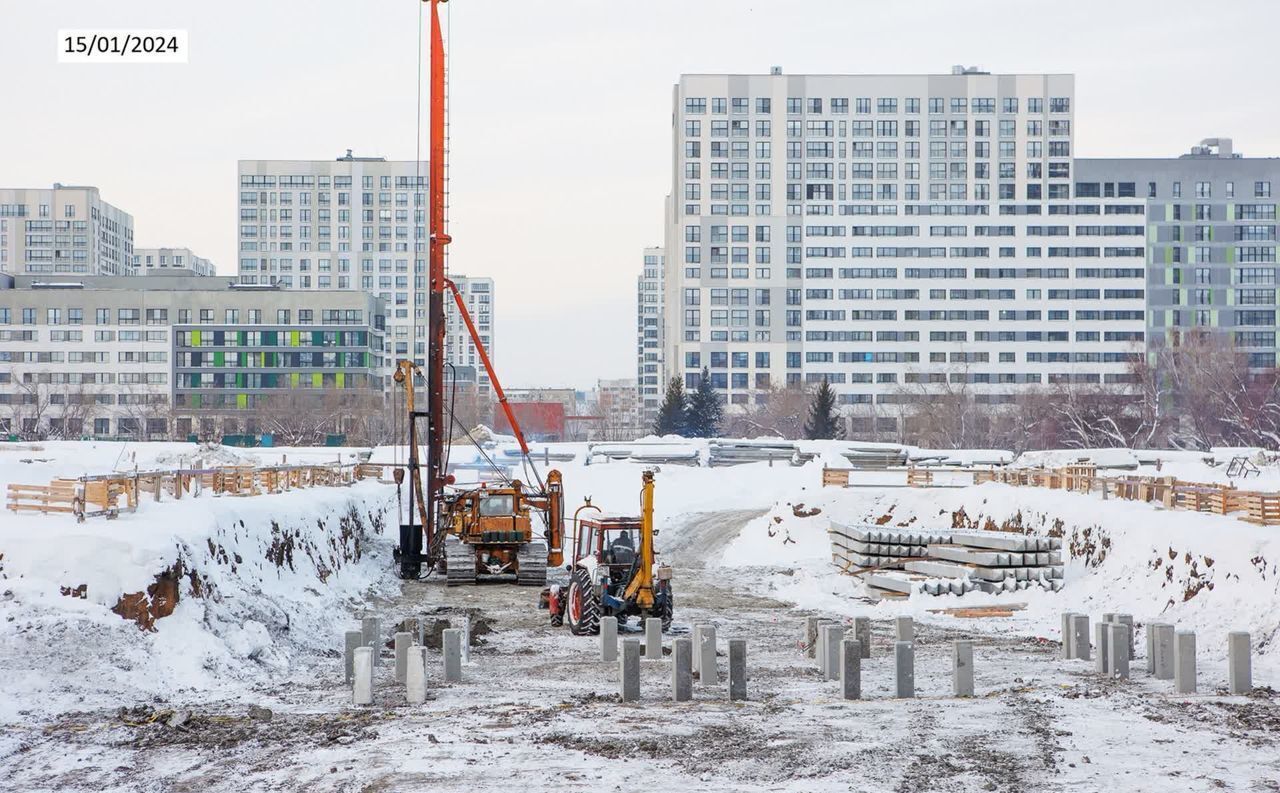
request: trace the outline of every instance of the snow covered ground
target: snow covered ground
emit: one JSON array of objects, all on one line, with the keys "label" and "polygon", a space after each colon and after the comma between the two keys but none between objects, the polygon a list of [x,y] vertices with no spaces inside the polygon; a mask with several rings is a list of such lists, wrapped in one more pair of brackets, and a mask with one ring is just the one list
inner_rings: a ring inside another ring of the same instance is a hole
[{"label": "snow covered ground", "polygon": [[[545,790],[632,789],[641,784],[677,790],[1131,790],[1280,789],[1280,702],[1271,690],[1280,672],[1280,528],[1030,487],[903,488],[901,471],[856,473],[849,489],[820,487],[822,464],[845,467],[839,442],[803,444],[818,457],[806,466],[759,463],[729,468],[660,465],[655,506],[663,558],[677,569],[677,632],[705,620],[750,643],[751,701],[730,706],[719,687],[700,689],[691,705],[668,704],[667,664],[646,661],[642,704],[615,703],[615,670],[596,660],[596,642],[549,628],[530,591],[500,586],[448,589],[435,582],[403,584],[392,577],[390,553],[397,515],[394,486],[371,482],[268,496],[144,504],[114,521],[5,514],[0,524],[0,790]],[[936,597],[873,604],[856,581],[832,568],[826,530],[831,521],[921,528],[996,525],[1061,535],[1070,550],[1064,591]],[[469,610],[494,621],[459,686],[434,686],[427,707],[411,710],[384,677],[374,710],[353,709],[340,675],[339,636],[371,607],[385,620]],[[1201,694],[1180,698],[1136,667],[1128,685],[1098,679],[1086,663],[1055,658],[1061,612],[1131,612],[1140,624],[1157,617],[1198,632]],[[170,467],[200,452],[189,444],[0,444],[0,484],[107,471]],[[806,614],[873,617],[877,655],[864,669],[865,702],[842,703],[795,646]],[[587,461],[586,446],[563,444],[549,451],[575,457],[561,462],[570,508],[587,496],[610,512],[638,511],[641,463]],[[144,591],[177,562],[183,564],[178,608],[147,633],[109,610],[123,594]],[[918,619],[917,701],[890,700],[889,619],[904,612]],[[1253,634],[1255,696],[1225,697],[1225,633],[1245,629]],[[949,698],[949,640],[960,635],[977,639],[977,700]],[[362,449],[217,451],[228,463],[250,454],[265,462],[355,459]],[[1026,604],[1014,617],[976,620],[945,616],[929,609],[1002,602]],[[1170,456],[1160,473],[1209,482],[1222,471],[1195,457]],[[247,717],[249,705],[265,705],[276,713],[271,721]],[[186,727],[166,727],[171,712],[188,715]],[[372,461],[389,463],[397,451],[378,448]],[[1280,470],[1266,465],[1262,480],[1280,482]],[[61,594],[84,583],[84,599]]]}]

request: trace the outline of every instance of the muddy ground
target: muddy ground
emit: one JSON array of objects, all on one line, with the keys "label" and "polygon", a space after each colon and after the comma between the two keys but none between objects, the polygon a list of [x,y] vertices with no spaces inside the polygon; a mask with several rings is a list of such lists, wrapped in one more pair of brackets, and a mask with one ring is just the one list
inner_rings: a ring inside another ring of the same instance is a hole
[{"label": "muddy ground", "polygon": [[1058,660],[1056,643],[1040,639],[975,637],[977,699],[950,698],[949,640],[963,634],[963,627],[917,624],[917,699],[891,700],[890,621],[873,622],[873,658],[863,664],[864,701],[845,702],[798,648],[801,613],[759,594],[762,579],[779,571],[699,567],[702,554],[728,541],[754,511],[691,515],[663,551],[676,568],[677,636],[699,621],[718,625],[724,673],[724,638],[748,639],[749,701],[728,703],[724,684],[695,684],[695,702],[671,704],[668,661],[644,660],[641,704],[619,703],[615,668],[598,660],[598,642],[550,627],[533,591],[498,585],[450,589],[435,581],[407,584],[395,601],[368,604],[386,624],[419,614],[481,613],[494,628],[473,651],[461,685],[440,686],[437,655],[428,704],[409,708],[391,678],[390,653],[380,668],[375,708],[353,708],[336,644],[361,614],[335,615],[333,653],[299,658],[289,675],[232,701],[129,702],[114,710],[67,714],[49,723],[3,725],[0,790],[25,791],[566,791],[585,790],[837,791],[1280,790],[1280,700],[1265,688],[1248,698],[1204,694],[1174,699],[1166,682],[1149,680],[1138,661],[1130,684],[1101,681],[1087,662]]}]

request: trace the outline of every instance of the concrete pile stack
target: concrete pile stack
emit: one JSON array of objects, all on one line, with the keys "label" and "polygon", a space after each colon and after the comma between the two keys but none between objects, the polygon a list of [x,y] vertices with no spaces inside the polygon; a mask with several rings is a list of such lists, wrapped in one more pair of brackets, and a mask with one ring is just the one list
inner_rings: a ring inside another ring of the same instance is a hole
[{"label": "concrete pile stack", "polygon": [[886,598],[902,598],[917,592],[933,595],[964,594],[973,591],[997,593],[1038,587],[1057,592],[1063,585],[1062,539],[1000,532],[905,531],[875,526],[849,526],[834,523],[829,530],[834,564],[841,569],[876,568],[862,577],[871,595]]},{"label": "concrete pile stack", "polygon": [[930,559],[909,562],[903,567],[908,571],[936,578],[969,581],[974,589],[989,593],[1023,590],[1035,586],[1052,591],[1060,591],[1063,583],[1062,542],[1060,538],[1042,537],[996,532],[980,532],[964,534],[953,534],[950,543],[929,544],[926,555]]},{"label": "concrete pile stack", "polygon": [[833,523],[828,531],[832,544],[833,560],[838,567],[882,567],[901,568],[902,564],[914,558],[926,556],[930,544],[949,543],[952,535],[948,532],[920,532],[873,526],[849,526]]},{"label": "concrete pile stack", "polygon": [[798,464],[795,443],[781,440],[762,440],[725,440],[711,441],[709,445],[709,455],[708,466],[713,467],[733,466],[748,463],[763,462],[784,463],[789,465]]},{"label": "concrete pile stack", "polygon": [[891,467],[907,465],[908,460],[908,452],[905,448],[882,445],[862,445],[849,447],[841,453],[849,462],[852,468],[866,470],[883,470]]}]

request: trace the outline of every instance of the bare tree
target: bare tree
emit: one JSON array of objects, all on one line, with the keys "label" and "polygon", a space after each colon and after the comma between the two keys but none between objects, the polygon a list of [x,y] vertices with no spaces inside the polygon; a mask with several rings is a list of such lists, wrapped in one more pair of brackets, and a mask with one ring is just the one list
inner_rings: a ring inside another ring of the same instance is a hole
[{"label": "bare tree", "polygon": [[786,439],[797,439],[803,437],[803,426],[811,395],[802,385],[797,384],[784,387],[775,387],[757,394],[756,401],[737,410],[725,414],[722,434],[728,437],[754,438],[759,437],[780,437]]}]

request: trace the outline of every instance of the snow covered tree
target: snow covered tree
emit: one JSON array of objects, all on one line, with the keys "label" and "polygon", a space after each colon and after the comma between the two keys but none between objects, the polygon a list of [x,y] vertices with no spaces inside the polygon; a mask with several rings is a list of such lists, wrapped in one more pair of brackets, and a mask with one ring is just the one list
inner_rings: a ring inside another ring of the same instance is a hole
[{"label": "snow covered tree", "polygon": [[663,401],[659,409],[653,432],[657,435],[681,434],[685,432],[687,420],[688,402],[681,378],[677,376],[669,381]]},{"label": "snow covered tree", "polygon": [[825,376],[820,386],[814,393],[809,406],[809,417],[803,430],[807,439],[823,439],[827,440],[843,438],[844,432],[843,424],[836,409],[836,394],[829,384]]},{"label": "snow covered tree", "polygon": [[718,396],[712,388],[708,371],[705,367],[701,373],[697,388],[688,398],[687,424],[685,435],[689,437],[698,437],[709,438],[719,435],[721,421],[723,417],[723,407]]}]

